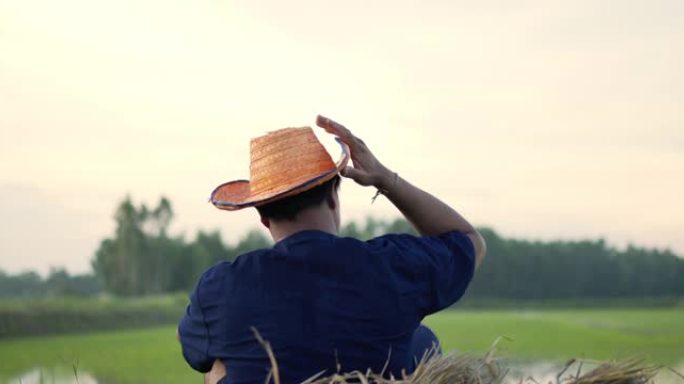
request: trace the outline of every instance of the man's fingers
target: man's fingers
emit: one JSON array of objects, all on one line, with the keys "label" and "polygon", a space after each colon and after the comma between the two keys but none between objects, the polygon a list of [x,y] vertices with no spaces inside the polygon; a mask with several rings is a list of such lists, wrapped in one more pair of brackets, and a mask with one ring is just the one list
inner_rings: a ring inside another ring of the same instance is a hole
[{"label": "man's fingers", "polygon": [[368,174],[355,168],[351,166],[348,166],[343,169],[341,173],[343,177],[349,178],[353,180],[359,184],[364,186],[369,185]]},{"label": "man's fingers", "polygon": [[353,167],[348,165],[349,166],[344,167],[341,172],[342,176],[349,178],[355,179],[359,175],[359,171],[354,168]]},{"label": "man's fingers", "polygon": [[325,117],[321,115],[317,115],[316,124],[320,127],[325,129],[329,133],[337,135],[339,137],[349,145],[351,145],[355,138],[353,134],[345,127],[329,118]]},{"label": "man's fingers", "polygon": [[337,123],[331,119],[322,115],[317,115],[316,124],[324,128],[332,128],[330,129],[342,127],[341,126],[341,124]]},{"label": "man's fingers", "polygon": [[329,118],[325,117],[321,115],[317,115],[316,124],[321,127],[330,133],[336,134],[341,137],[346,133],[344,126],[336,122]]},{"label": "man's fingers", "polygon": [[362,153],[367,150],[364,142],[360,139],[351,133],[351,131],[342,125],[328,118],[321,115],[318,115],[316,122],[317,125],[324,129],[329,133],[333,134],[339,137],[343,142],[349,146],[352,151],[352,156],[356,153]]}]

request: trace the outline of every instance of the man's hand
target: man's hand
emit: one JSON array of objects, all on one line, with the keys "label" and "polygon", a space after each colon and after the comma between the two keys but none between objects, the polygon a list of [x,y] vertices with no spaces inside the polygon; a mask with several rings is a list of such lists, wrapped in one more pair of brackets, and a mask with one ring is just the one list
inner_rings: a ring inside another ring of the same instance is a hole
[{"label": "man's hand", "polygon": [[353,180],[359,184],[365,186],[374,186],[381,189],[386,189],[393,182],[394,174],[383,165],[376,158],[361,139],[353,135],[350,130],[338,123],[326,117],[319,115],[316,120],[316,124],[330,133],[339,137],[343,142],[349,146],[351,153],[351,159],[354,167],[348,166],[342,170],[342,175]]},{"label": "man's hand", "polygon": [[328,132],[337,136],[350,147],[353,168],[348,166],[343,170],[342,175],[351,178],[359,184],[365,186],[372,185],[383,191],[384,195],[399,209],[407,220],[412,223],[418,232],[423,235],[437,235],[450,231],[459,231],[467,235],[472,241],[475,251],[476,266],[480,264],[486,252],[486,244],[482,237],[471,224],[450,206],[423,190],[413,185],[396,174],[390,171],[376,159],[362,140],[355,136],[345,127],[328,118],[318,115],[316,124]]},{"label": "man's hand", "polygon": [[[212,369],[204,375],[204,384],[215,384],[225,376],[226,376],[226,370],[224,365],[220,359],[216,359],[213,364]],[[179,329],[177,329],[176,336],[177,339],[180,343],[180,334]]]},{"label": "man's hand", "polygon": [[226,376],[226,370],[224,365],[220,359],[216,359],[212,367],[211,371],[210,371],[204,375],[204,384],[215,384],[225,376]]}]

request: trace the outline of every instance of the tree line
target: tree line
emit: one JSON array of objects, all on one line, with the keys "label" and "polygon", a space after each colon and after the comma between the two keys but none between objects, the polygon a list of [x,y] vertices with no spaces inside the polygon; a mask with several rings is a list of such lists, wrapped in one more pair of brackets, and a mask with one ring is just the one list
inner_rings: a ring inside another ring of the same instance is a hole
[{"label": "tree line", "polygon": [[16,297],[20,298],[31,297],[52,297],[75,296],[92,296],[101,293],[101,286],[97,277],[91,273],[86,274],[70,275],[64,268],[52,268],[45,279],[35,272],[25,272],[13,275],[8,274],[0,269],[0,298],[5,298]]},{"label": "tree line", "polygon": [[684,260],[668,250],[649,249],[633,246],[620,250],[610,246],[603,240],[537,242],[503,238],[491,229],[482,229],[482,233],[487,241],[488,250],[487,255],[469,290],[468,297],[525,300],[566,299],[574,300],[587,298],[612,299],[640,298],[684,297]]},{"label": "tree line", "polygon": [[[540,242],[504,238],[491,229],[482,227],[481,232],[487,241],[488,253],[467,294],[468,299],[544,300],[618,299],[678,297],[684,296],[684,260],[670,251],[630,246],[622,250],[610,246],[603,240],[563,241]],[[199,231],[191,242],[181,236],[172,236],[167,231],[174,216],[170,200],[161,198],[156,207],[136,206],[128,197],[120,203],[115,212],[116,230],[112,236],[102,240],[92,260],[93,274],[70,276],[63,270],[54,270],[45,280],[32,273],[12,276],[0,272],[0,290],[4,296],[53,294],[84,295],[102,292],[118,296],[141,296],[191,290],[202,272],[219,261],[230,260],[247,251],[270,246],[272,241],[257,229],[251,230],[234,245],[226,244],[218,231]],[[363,223],[349,222],[341,228],[340,234],[365,240],[385,233],[416,233],[410,224],[402,219],[387,221],[369,218]]]}]

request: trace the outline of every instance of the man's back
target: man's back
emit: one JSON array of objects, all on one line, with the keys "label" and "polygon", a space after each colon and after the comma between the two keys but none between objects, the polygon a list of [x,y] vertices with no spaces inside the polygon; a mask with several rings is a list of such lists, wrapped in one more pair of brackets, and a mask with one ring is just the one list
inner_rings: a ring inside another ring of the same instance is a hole
[{"label": "man's back", "polygon": [[406,235],[385,236],[366,242],[336,236],[320,231],[302,231],[286,238],[270,249],[260,250],[241,256],[232,263],[225,262],[217,265],[205,273],[193,294],[188,316],[183,319],[180,329],[185,357],[198,370],[207,371],[215,358],[222,359],[228,373],[226,383],[263,383],[270,366],[266,352],[256,339],[252,329],[256,329],[272,346],[283,383],[300,382],[324,370],[329,374],[334,373],[338,366],[344,371],[371,369],[379,373],[387,363],[387,371],[397,376],[411,365],[409,346],[413,333],[423,317],[455,302],[465,291],[474,271],[474,250],[468,237],[458,232],[423,238]]},{"label": "man's back", "polygon": [[[273,347],[282,383],[299,382],[319,373],[332,374],[338,369],[383,372],[398,376],[438,340],[432,332],[419,324],[424,316],[451,305],[461,297],[485,253],[486,244],[475,228],[449,205],[388,169],[376,158],[365,143],[345,127],[319,115],[315,124],[337,137],[343,151],[335,163],[309,127],[281,129],[250,140],[250,180],[238,179],[221,184],[212,192],[210,200],[217,208],[232,211],[255,206],[262,223],[269,231],[276,244],[272,249],[257,251],[239,257],[235,262],[218,264],[204,274],[191,298],[191,304],[179,327],[179,336],[186,360],[197,371],[210,373],[204,378],[212,383],[221,378],[224,383],[263,383],[271,366],[263,347],[258,343],[253,330],[259,332]],[[341,211],[338,190],[341,175],[363,186],[373,186],[391,202],[423,237],[404,235],[387,235],[365,242],[336,236],[340,229]]]}]

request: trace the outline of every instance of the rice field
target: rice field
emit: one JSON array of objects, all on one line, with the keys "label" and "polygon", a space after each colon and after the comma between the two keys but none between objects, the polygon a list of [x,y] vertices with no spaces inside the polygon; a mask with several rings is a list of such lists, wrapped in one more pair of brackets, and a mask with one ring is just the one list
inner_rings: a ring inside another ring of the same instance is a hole
[{"label": "rice field", "polygon": [[497,337],[507,337],[499,343],[501,354],[512,357],[537,360],[544,359],[566,359],[576,357],[595,359],[605,359],[641,356],[662,364],[671,364],[684,361],[684,308],[644,308],[640,309],[617,309],[601,310],[593,309],[514,311],[455,311],[443,312],[427,319],[426,323],[436,331],[446,350],[456,349],[467,352],[481,352],[487,350]]},{"label": "rice field", "polygon": [[[639,355],[655,362],[679,367],[684,361],[684,309],[665,309],[553,310],[525,311],[491,310],[446,311],[425,320],[438,334],[445,350],[457,350],[480,355],[488,350],[495,339],[505,337],[498,345],[499,355],[517,361],[540,362],[563,361],[573,357],[592,359],[608,359]],[[0,341],[0,383],[75,383],[74,372],[79,376],[79,383],[178,383],[201,382],[201,377],[185,365],[176,341],[174,325],[156,328],[59,336],[23,338]],[[68,381],[60,381],[59,377],[67,377]]]}]

